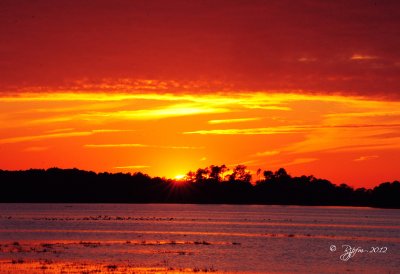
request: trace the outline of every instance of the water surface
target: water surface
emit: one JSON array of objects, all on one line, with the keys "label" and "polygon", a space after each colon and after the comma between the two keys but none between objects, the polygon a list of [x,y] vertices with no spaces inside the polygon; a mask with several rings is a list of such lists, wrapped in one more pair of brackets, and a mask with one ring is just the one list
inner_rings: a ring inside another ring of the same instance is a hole
[{"label": "water surface", "polygon": [[[51,266],[82,265],[106,272],[129,267],[140,273],[139,269],[147,269],[144,273],[187,272],[212,271],[230,273],[311,273],[375,272],[395,273],[400,271],[400,210],[345,207],[313,207],[291,206],[248,205],[123,204],[0,204],[0,269],[18,273],[22,269],[46,267],[47,271],[52,270]],[[347,260],[341,260],[340,256],[345,252],[345,245],[360,249],[355,255]]]}]

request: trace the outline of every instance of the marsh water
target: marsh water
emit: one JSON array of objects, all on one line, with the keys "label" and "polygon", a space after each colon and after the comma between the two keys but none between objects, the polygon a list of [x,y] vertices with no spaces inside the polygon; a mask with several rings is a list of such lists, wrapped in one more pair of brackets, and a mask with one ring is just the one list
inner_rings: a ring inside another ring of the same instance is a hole
[{"label": "marsh water", "polygon": [[400,273],[400,209],[387,209],[344,207],[318,207],[251,205],[200,205],[178,204],[0,204],[0,271],[5,269],[13,274],[25,270],[30,273],[32,269],[48,271],[70,266],[76,271],[76,266],[96,266],[97,272],[117,271],[126,267],[133,271],[147,273],[215,272],[230,273],[341,273],[345,272]]}]

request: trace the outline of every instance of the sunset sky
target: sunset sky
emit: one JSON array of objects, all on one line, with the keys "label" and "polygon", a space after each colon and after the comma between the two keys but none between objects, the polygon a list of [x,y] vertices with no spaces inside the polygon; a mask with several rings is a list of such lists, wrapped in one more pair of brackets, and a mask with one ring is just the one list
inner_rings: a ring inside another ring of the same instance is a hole
[{"label": "sunset sky", "polygon": [[400,179],[400,1],[322,1],[310,0],[288,1],[207,1],[157,1],[99,0],[93,1],[1,0],[0,9],[0,169],[14,170],[18,169],[60,167],[113,172],[143,172],[153,176],[173,177],[212,164],[227,164],[230,168],[243,163],[254,173],[258,168],[272,170],[285,167],[291,175],[307,174],[328,179],[337,184],[346,183],[355,187],[372,187],[382,182]]}]

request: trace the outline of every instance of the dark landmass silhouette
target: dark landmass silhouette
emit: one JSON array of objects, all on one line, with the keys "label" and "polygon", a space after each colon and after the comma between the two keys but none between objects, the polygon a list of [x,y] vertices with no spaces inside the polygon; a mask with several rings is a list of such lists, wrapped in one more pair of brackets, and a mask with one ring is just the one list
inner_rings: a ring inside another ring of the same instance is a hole
[{"label": "dark landmass silhouette", "polygon": [[360,188],[354,189],[346,184],[334,185],[330,181],[309,176],[292,177],[282,168],[274,172],[258,170],[256,175],[258,179],[255,183],[251,183],[252,176],[243,165],[239,165],[226,175],[227,169],[226,165],[218,166],[213,165],[187,174],[184,180],[175,180],[149,176],[140,172],[134,173],[98,173],[76,169],[67,169],[51,168],[46,170],[42,169],[33,169],[22,171],[8,171],[0,170],[0,202],[89,203],[182,203],[237,204],[260,204],[346,206],[365,206],[389,208],[400,208],[400,183],[396,181],[383,183],[371,189]]}]

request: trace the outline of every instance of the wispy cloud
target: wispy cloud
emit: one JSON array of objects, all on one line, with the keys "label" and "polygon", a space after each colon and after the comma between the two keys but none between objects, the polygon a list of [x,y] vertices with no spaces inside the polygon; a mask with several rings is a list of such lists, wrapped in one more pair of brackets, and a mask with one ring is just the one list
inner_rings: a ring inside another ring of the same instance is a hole
[{"label": "wispy cloud", "polygon": [[[398,131],[399,125],[388,125],[382,124],[380,125],[355,125],[333,126],[315,128],[304,135],[305,139],[299,142],[290,144],[281,150],[284,152],[297,154],[300,153],[323,152],[335,152],[371,150],[388,149],[400,149],[400,134]],[[380,138],[375,136],[389,136]],[[393,133],[393,136],[388,135]]]},{"label": "wispy cloud", "polygon": [[362,61],[363,60],[373,60],[379,58],[376,56],[371,55],[357,54],[353,54],[350,58],[350,60]]},{"label": "wispy cloud", "polygon": [[241,118],[227,119],[213,120],[209,120],[208,123],[211,124],[217,124],[234,123],[239,123],[244,122],[257,121],[263,119],[259,117],[255,117],[253,118]]},{"label": "wispy cloud", "polygon": [[[110,106],[102,102],[114,102],[118,101],[128,105],[133,102],[140,100],[164,102],[174,103],[177,107],[181,104],[198,103],[198,106],[235,106],[241,106],[247,108],[258,108],[268,110],[292,110],[286,103],[294,101],[318,101],[323,100],[327,101],[350,100],[353,98],[330,95],[315,95],[311,96],[299,93],[279,93],[272,91],[240,93],[236,92],[229,92],[218,94],[203,94],[195,95],[191,94],[149,93],[121,93],[115,92],[111,93],[91,92],[59,92],[30,92],[11,94],[4,94],[0,96],[0,103],[6,103],[41,102],[49,103],[54,102],[84,102],[89,103],[93,102],[96,104],[84,105],[86,106],[63,107],[51,108],[51,112],[67,112],[78,108],[91,110],[105,108],[110,108]],[[46,112],[48,108],[41,108],[40,112]],[[101,102],[101,105],[94,102]],[[37,108],[33,109],[37,112]]]},{"label": "wispy cloud", "polygon": [[104,129],[97,129],[99,130],[82,131],[70,132],[66,132],[47,134],[46,134],[23,136],[6,138],[0,139],[0,144],[7,144],[24,142],[35,141],[46,140],[44,139],[65,138],[72,137],[89,136],[97,133],[114,132],[122,132],[127,130],[120,130],[114,129],[110,130]]},{"label": "wispy cloud", "polygon": [[127,110],[111,112],[94,112],[84,115],[88,119],[116,120],[152,120],[168,118],[184,116],[197,115],[204,114],[219,113],[230,112],[227,108],[209,106],[197,104],[176,104],[152,109],[145,109],[135,110],[131,111]]},{"label": "wispy cloud", "polygon": [[84,147],[93,148],[119,148],[138,147],[149,147],[148,145],[133,143],[129,144],[85,144]]},{"label": "wispy cloud", "polygon": [[376,110],[374,111],[353,112],[336,113],[332,113],[324,115],[325,117],[330,118],[353,118],[362,117],[360,118],[369,117],[400,117],[400,110]]},{"label": "wispy cloud", "polygon": [[253,102],[254,103],[244,104],[243,105],[244,107],[249,109],[253,109],[270,110],[288,111],[292,110],[292,108],[285,106],[267,105],[258,104]]},{"label": "wispy cloud", "polygon": [[288,134],[305,132],[316,129],[342,128],[381,128],[400,127],[400,124],[346,124],[342,125],[299,125],[285,126],[267,127],[261,128],[229,129],[220,129],[202,130],[183,132],[183,134],[218,135],[261,135],[284,134]]},{"label": "wispy cloud", "polygon": [[57,128],[59,129],[55,129],[47,130],[46,133],[51,133],[49,134],[56,133],[69,132],[75,130],[75,128]]},{"label": "wispy cloud", "polygon": [[248,165],[256,163],[256,161],[254,160],[246,160],[248,161],[244,161],[236,163],[229,164],[226,166],[231,167],[235,167],[239,165]]},{"label": "wispy cloud", "polygon": [[277,150],[271,150],[269,151],[257,152],[254,156],[262,157],[263,156],[272,156],[277,155],[281,152]]},{"label": "wispy cloud", "polygon": [[0,144],[19,143],[21,142],[36,141],[48,139],[59,138],[75,137],[84,136],[88,136],[93,134],[93,132],[89,131],[82,131],[80,132],[57,133],[51,134],[35,135],[25,136],[15,137],[0,139]]},{"label": "wispy cloud", "polygon": [[172,149],[203,149],[206,147],[186,146],[170,146],[156,145],[152,145],[135,143],[131,143],[129,144],[85,144],[84,147],[91,148],[153,148]]},{"label": "wispy cloud", "polygon": [[302,164],[310,163],[318,160],[318,158],[297,158],[289,162],[285,163],[285,166],[289,166],[293,165]]},{"label": "wispy cloud", "polygon": [[129,165],[127,166],[119,166],[113,168],[115,169],[144,169],[152,167],[148,165]]},{"label": "wispy cloud", "polygon": [[137,130],[129,129],[94,129],[92,130],[91,131],[91,132],[96,133],[108,133],[125,132],[132,132]]},{"label": "wispy cloud", "polygon": [[316,62],[317,60],[317,58],[309,57],[301,57],[297,59],[298,62],[307,63]]},{"label": "wispy cloud", "polygon": [[354,161],[358,162],[362,161],[366,161],[375,159],[379,157],[380,156],[375,155],[372,155],[368,156],[361,156],[358,158],[354,159]]},{"label": "wispy cloud", "polygon": [[[257,110],[266,112],[262,114],[269,116],[270,111],[293,111],[293,103],[313,101],[318,102],[347,103],[360,103],[360,98],[331,95],[311,95],[297,93],[251,92],[244,93],[204,94],[199,95],[189,94],[127,93],[103,93],[69,92],[50,92],[22,93],[0,96],[0,103],[13,104],[13,112],[8,112],[4,119],[8,121],[14,120],[20,124],[29,123],[33,125],[54,124],[64,124],[72,122],[79,122],[92,124],[109,122],[121,120],[151,120],[205,114],[229,113]],[[210,124],[227,123],[232,123],[258,120],[260,118],[238,118],[247,120],[221,119],[210,120]],[[26,109],[26,102],[41,103],[41,108]],[[17,117],[12,117],[13,113],[19,113]],[[9,122],[3,124],[10,126]],[[62,101],[64,106],[59,106]]]},{"label": "wispy cloud", "polygon": [[268,164],[273,167],[283,167],[295,165],[311,163],[320,159],[313,157],[305,157],[303,158],[295,158],[291,160],[287,160],[285,161],[278,159],[279,160],[270,161]]},{"label": "wispy cloud", "polygon": [[303,132],[308,128],[302,126],[296,127],[298,126],[278,126],[276,127],[255,128],[237,129],[223,129],[203,130],[191,131],[187,132],[183,132],[183,134],[187,134],[214,135],[262,135],[283,134],[287,134]]}]

